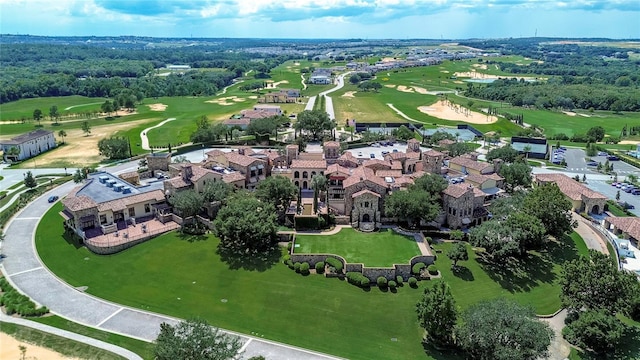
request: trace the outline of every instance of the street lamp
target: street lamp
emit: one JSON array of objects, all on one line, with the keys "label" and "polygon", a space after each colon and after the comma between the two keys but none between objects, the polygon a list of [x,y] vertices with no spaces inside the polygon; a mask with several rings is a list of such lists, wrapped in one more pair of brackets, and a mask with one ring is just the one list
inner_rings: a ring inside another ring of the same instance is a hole
[{"label": "street lamp", "polygon": [[202,150],[203,162],[206,158],[205,157],[205,153],[204,144],[201,144],[202,148]]}]

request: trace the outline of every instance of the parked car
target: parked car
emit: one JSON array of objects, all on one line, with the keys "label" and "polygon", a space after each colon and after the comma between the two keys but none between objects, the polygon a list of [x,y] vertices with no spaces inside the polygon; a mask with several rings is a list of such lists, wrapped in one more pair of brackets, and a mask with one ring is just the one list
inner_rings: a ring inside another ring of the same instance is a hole
[{"label": "parked car", "polygon": [[617,161],[620,159],[616,156],[612,155],[608,156],[607,155],[607,159],[610,161]]},{"label": "parked car", "polygon": [[635,209],[635,206],[626,202],[624,202],[620,201],[619,203],[618,201],[618,205],[624,209]]},{"label": "parked car", "polygon": [[587,166],[598,166],[599,163],[595,161],[591,161],[587,163]]},{"label": "parked car", "polygon": [[362,152],[358,152],[357,155],[357,156],[362,157],[363,155],[363,153]]},{"label": "parked car", "polygon": [[370,156],[371,159],[374,159],[375,158],[375,154],[371,153]]},{"label": "parked car", "polygon": [[618,183],[619,182],[614,182],[610,185],[616,187]]},{"label": "parked car", "polygon": [[634,189],[635,191],[635,187],[633,186],[629,186],[625,188],[624,191],[628,193],[631,193]]},{"label": "parked car", "polygon": [[608,156],[608,153],[600,151],[597,155],[600,156]]},{"label": "parked car", "polygon": [[623,184],[621,183],[620,183],[616,184],[617,189],[618,188],[621,188]]},{"label": "parked car", "polygon": [[53,195],[48,198],[48,202],[51,203],[52,203],[58,200],[60,198],[56,195]]},{"label": "parked car", "polygon": [[640,189],[638,188],[635,189],[630,192],[634,195],[640,195]]}]

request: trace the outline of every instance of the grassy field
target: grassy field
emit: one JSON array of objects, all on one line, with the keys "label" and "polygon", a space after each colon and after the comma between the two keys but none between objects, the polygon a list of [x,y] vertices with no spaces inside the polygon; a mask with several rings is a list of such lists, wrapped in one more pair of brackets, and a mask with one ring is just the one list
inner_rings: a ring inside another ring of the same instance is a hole
[{"label": "grassy field", "polygon": [[368,267],[381,266],[390,267],[394,264],[407,263],[414,256],[421,254],[413,238],[397,234],[390,229],[383,230],[376,233],[362,233],[350,228],[346,228],[332,236],[302,235],[296,235],[296,245],[300,245],[295,249],[295,253],[328,253],[340,255],[351,263],[363,263]]},{"label": "grassy field", "polygon": [[[384,292],[374,288],[365,291],[337,279],[329,279],[315,275],[305,277],[297,274],[278,262],[281,253],[271,253],[266,261],[234,258],[217,254],[218,239],[210,236],[189,237],[174,233],[169,233],[123,252],[109,256],[95,255],[71,240],[65,239],[58,213],[62,208],[58,203],[43,218],[36,232],[36,246],[42,259],[49,269],[73,286],[87,286],[90,294],[133,307],[183,318],[202,316],[216,326],[246,333],[255,333],[259,336],[353,359],[368,359],[375,358],[394,359],[441,358],[436,353],[426,356],[420,342],[422,333],[415,319],[414,307],[421,295],[423,286],[430,286],[430,282],[421,282],[419,290],[404,286],[396,293]],[[502,296],[510,297],[522,303],[533,305],[538,313],[551,313],[559,308],[557,279],[559,264],[583,251],[580,237],[556,245],[547,253],[534,255],[520,266],[506,270],[493,269],[479,263],[471,253],[471,260],[461,263],[468,271],[452,274],[447,256],[439,256],[436,264],[451,287],[459,306],[463,309],[481,299]],[[445,251],[450,244],[440,244],[435,247]],[[121,276],[123,269],[128,273],[126,277]],[[119,279],[115,283],[104,279]]]},{"label": "grassy field", "polygon": [[150,360],[154,358],[153,352],[155,346],[151,343],[96,329],[78,324],[57,316],[48,316],[32,319],[35,321],[79,334],[99,340],[127,349],[138,354],[144,359]]},{"label": "grassy field", "polygon": [[47,120],[43,119],[43,123],[48,121],[49,108],[55,104],[58,108],[58,112],[63,116],[69,114],[96,111],[100,111],[100,105],[107,99],[101,98],[94,98],[74,95],[74,96],[53,97],[24,99],[8,103],[0,104],[0,121],[20,121],[22,117],[32,120],[34,109],[40,109]]},{"label": "grassy field", "polygon": [[[0,331],[9,335],[19,340],[55,351],[71,358],[110,360],[124,359],[124,358],[105,350],[58,336],[27,327],[10,323],[0,322]],[[29,346],[26,345],[26,359],[30,359],[29,354]]]},{"label": "grassy field", "polygon": [[503,296],[511,298],[522,304],[532,305],[537,314],[552,314],[561,307],[559,296],[561,291],[558,282],[561,264],[566,261],[576,258],[581,254],[588,254],[587,248],[583,241],[576,232],[569,236],[565,237],[562,241],[551,245],[549,251],[541,253],[533,253],[525,260],[497,266],[483,263],[479,260],[475,253],[468,248],[469,261],[459,262],[458,266],[461,270],[455,272],[451,271],[451,262],[445,254],[452,245],[451,243],[443,243],[433,246],[438,250],[442,250],[442,255],[438,255],[437,266],[442,273],[442,277],[449,285],[458,305],[463,309],[480,300]]}]

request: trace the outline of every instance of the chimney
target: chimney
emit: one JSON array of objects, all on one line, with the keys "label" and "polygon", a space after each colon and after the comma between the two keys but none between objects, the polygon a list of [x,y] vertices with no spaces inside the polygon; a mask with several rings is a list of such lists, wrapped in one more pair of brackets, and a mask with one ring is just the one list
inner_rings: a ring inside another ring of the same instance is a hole
[{"label": "chimney", "polygon": [[190,165],[183,165],[182,168],[182,177],[185,182],[188,182],[192,176],[192,166]]}]

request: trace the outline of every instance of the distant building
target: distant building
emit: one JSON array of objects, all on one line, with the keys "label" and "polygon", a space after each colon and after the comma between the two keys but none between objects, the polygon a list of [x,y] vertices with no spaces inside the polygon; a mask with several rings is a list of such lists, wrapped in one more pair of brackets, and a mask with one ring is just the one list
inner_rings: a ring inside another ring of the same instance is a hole
[{"label": "distant building", "polygon": [[189,65],[174,65],[170,64],[166,66],[168,70],[177,71],[183,71],[191,69],[191,66]]},{"label": "distant building", "polygon": [[511,137],[511,147],[516,150],[521,154],[527,154],[527,156],[531,158],[544,159],[548,157],[549,150],[548,148],[547,139],[542,138]]},{"label": "distant building", "polygon": [[[13,162],[17,161],[21,161],[32,157],[56,147],[57,145],[52,131],[38,129],[15,137],[10,140],[1,141],[0,144],[4,154],[4,160]],[[13,149],[18,149],[17,154],[13,154]]]}]

